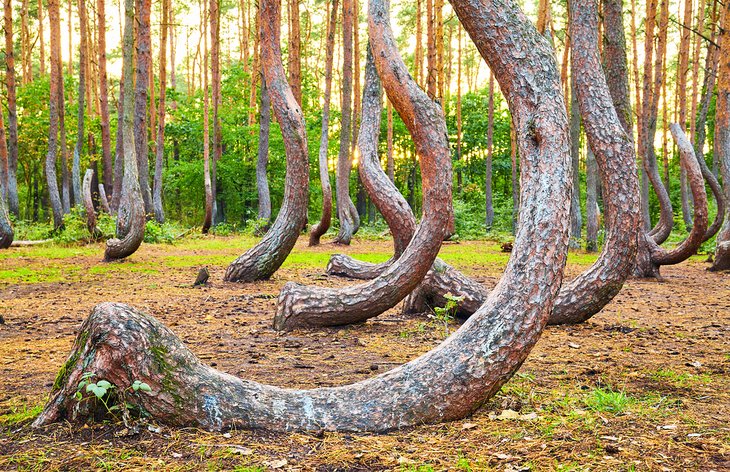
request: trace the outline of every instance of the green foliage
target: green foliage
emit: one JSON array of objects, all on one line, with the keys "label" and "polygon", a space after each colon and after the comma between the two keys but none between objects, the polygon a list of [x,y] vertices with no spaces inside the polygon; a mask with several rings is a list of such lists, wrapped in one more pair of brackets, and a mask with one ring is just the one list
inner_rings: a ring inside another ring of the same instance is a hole
[{"label": "green foliage", "polygon": [[587,407],[592,410],[598,412],[606,412],[618,415],[624,412],[630,405],[633,401],[622,391],[615,391],[610,388],[605,389],[601,388],[594,388],[584,401]]}]

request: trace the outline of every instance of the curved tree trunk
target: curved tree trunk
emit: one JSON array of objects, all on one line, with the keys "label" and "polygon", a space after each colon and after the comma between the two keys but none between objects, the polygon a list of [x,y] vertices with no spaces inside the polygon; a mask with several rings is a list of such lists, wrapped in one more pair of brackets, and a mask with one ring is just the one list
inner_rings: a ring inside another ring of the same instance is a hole
[{"label": "curved tree trunk", "polygon": [[60,95],[59,88],[61,79],[60,74],[61,69],[60,62],[60,11],[58,0],[49,0],[48,7],[49,19],[51,27],[51,53],[50,57],[51,63],[49,104],[49,132],[48,149],[45,162],[45,170],[54,226],[58,230],[63,224],[63,208],[59,191],[56,170],[58,146],[59,118],[59,99]]},{"label": "curved tree trunk", "polygon": [[[374,15],[370,13],[370,42],[377,71],[371,66],[366,69],[366,80],[364,96],[368,99],[368,111],[362,115],[366,128],[358,142],[359,154],[372,153],[379,126],[371,122],[377,119],[381,105],[377,101],[381,79],[390,99],[412,135],[420,160],[424,184],[423,195],[424,217],[408,246],[396,263],[392,264],[378,277],[366,283],[339,289],[309,287],[289,282],[281,291],[274,325],[276,329],[287,330],[302,327],[341,325],[363,321],[377,315],[394,306],[409,294],[425,275],[438,253],[447,229],[451,208],[451,164],[443,111],[418,86],[409,74],[394,43],[387,13]],[[371,2],[370,8],[378,8]]]},{"label": "curved tree trunk", "polygon": [[265,77],[262,71],[261,82],[261,98],[259,128],[258,154],[256,171],[258,198],[258,219],[267,221],[267,225],[271,218],[271,202],[267,174],[271,113],[271,108],[270,99]]},{"label": "curved tree trunk", "polygon": [[338,244],[349,245],[352,237],[359,225],[359,215],[350,197],[349,186],[352,164],[351,147],[352,107],[353,55],[353,35],[354,21],[353,0],[342,0],[343,16],[342,22],[343,34],[343,60],[342,93],[340,144],[337,163],[336,182],[337,210],[340,227],[338,235],[334,238],[334,243]]},{"label": "curved tree trunk", "polygon": [[17,183],[18,151],[18,131],[16,97],[15,63],[14,58],[13,24],[12,19],[12,0],[4,0],[5,57],[6,69],[5,81],[7,90],[8,124],[8,164],[7,187],[8,211],[19,218],[19,203]]},{"label": "curved tree trunk", "polygon": [[693,149],[679,125],[671,124],[671,131],[680,151],[680,157],[685,168],[695,204],[694,209],[693,227],[688,237],[678,246],[670,251],[662,249],[648,233],[645,238],[640,237],[639,248],[633,274],[634,276],[660,278],[660,266],[665,265],[671,265],[680,263],[694,255],[702,243],[708,226],[707,200],[704,182],[699,164]]},{"label": "curved tree trunk", "polygon": [[112,214],[105,188],[104,184],[99,183],[98,188],[101,206],[104,212],[110,215]]},{"label": "curved tree trunk", "polygon": [[155,152],[156,156],[154,177],[153,184],[153,203],[155,219],[160,224],[164,223],[165,219],[162,198],[162,176],[164,160],[164,139],[166,108],[166,84],[167,40],[169,24],[169,0],[162,0],[162,19],[160,28],[159,79],[160,85],[157,124],[157,130]]},{"label": "curved tree trunk", "polygon": [[124,100],[122,105],[123,164],[123,176],[119,204],[117,211],[116,238],[107,240],[104,260],[109,261],[122,259],[134,253],[139,247],[143,241],[145,228],[145,210],[139,180],[135,142],[135,106],[133,82],[134,74],[133,52],[134,40],[134,0],[125,0],[125,21],[123,37],[123,78]]},{"label": "curved tree trunk", "polygon": [[[599,258],[593,266],[561,289],[550,319],[550,324],[576,323],[584,321],[599,311],[617,295],[632,268],[637,249],[637,236],[640,226],[639,186],[635,177],[635,155],[632,143],[616,111],[598,56],[597,19],[596,6],[593,0],[575,0],[571,6],[572,22],[571,49],[578,103],[591,147],[594,152],[603,184],[608,229],[604,248]],[[428,281],[422,285],[430,288],[411,295],[413,305],[418,307],[418,302],[444,306],[446,293],[465,298],[459,305],[460,314],[468,316],[487,299],[487,289],[468,279],[469,285]],[[448,279],[448,271],[431,270],[428,276],[438,280]]]},{"label": "curved tree trunk", "polygon": [[[524,178],[522,209],[535,218],[523,218],[512,257],[500,284],[477,314],[437,348],[407,364],[367,380],[342,387],[295,390],[269,386],[233,377],[203,365],[171,331],[153,318],[124,305],[107,303],[97,306],[81,328],[72,353],[57,381],[47,406],[34,423],[35,427],[61,420],[82,422],[98,408],[93,399],[79,403],[74,397],[85,371],[116,385],[119,392],[130,387],[135,379],[149,384],[152,394],[130,394],[124,399],[158,421],[177,426],[196,426],[213,430],[236,428],[263,428],[271,430],[383,431],[420,424],[459,419],[471,413],[493,395],[515,373],[539,338],[560,285],[567,252],[570,191],[569,172],[570,163],[567,122],[561,98],[559,78],[550,47],[519,9],[508,0],[497,8],[494,3],[468,0],[454,4],[459,15],[474,33],[483,49],[491,52],[489,61],[518,114],[521,131],[536,130],[534,138],[520,132]],[[370,4],[372,26],[388,19],[382,0],[373,0]],[[523,80],[535,71],[525,67],[539,67],[540,81]],[[425,180],[425,189],[429,194],[437,180]],[[261,9],[267,12],[274,0],[263,0]]]},{"label": "curved tree trunk", "polygon": [[78,6],[80,25],[79,65],[78,100],[77,127],[77,133],[73,156],[72,169],[73,196],[74,205],[86,205],[85,198],[85,191],[82,195],[81,168],[81,153],[83,148],[84,132],[85,105],[86,83],[86,56],[88,51],[87,42],[87,16],[85,0],[78,0]]},{"label": "curved tree trunk", "polygon": [[94,208],[91,190],[94,170],[88,168],[85,173],[82,186],[83,204],[86,217],[87,227],[91,236],[95,238],[98,236],[97,221],[97,216]]},{"label": "curved tree trunk", "polygon": [[715,199],[717,208],[717,212],[712,223],[708,228],[703,238],[703,242],[707,241],[717,234],[723,224],[727,203],[722,187],[715,176],[707,165],[703,157],[696,155],[703,177],[710,188]]},{"label": "curved tree trunk", "polygon": [[261,53],[262,67],[267,87],[271,96],[274,112],[281,128],[287,155],[287,166],[284,202],[274,223],[260,242],[237,259],[228,268],[225,275],[225,281],[244,282],[267,279],[280,267],[294,246],[301,230],[305,227],[309,192],[309,160],[304,119],[300,108],[287,81],[281,57],[280,36],[280,6],[277,0],[268,0],[263,3],[261,11]]},{"label": "curved tree trunk", "polygon": [[318,158],[319,174],[322,191],[322,213],[320,222],[314,225],[310,231],[309,246],[315,246],[320,244],[320,239],[328,230],[331,224],[332,210],[332,191],[329,176],[328,160],[329,126],[334,50],[335,33],[337,20],[338,0],[333,0],[331,13],[328,22],[326,45],[325,72],[325,86],[319,151]]}]

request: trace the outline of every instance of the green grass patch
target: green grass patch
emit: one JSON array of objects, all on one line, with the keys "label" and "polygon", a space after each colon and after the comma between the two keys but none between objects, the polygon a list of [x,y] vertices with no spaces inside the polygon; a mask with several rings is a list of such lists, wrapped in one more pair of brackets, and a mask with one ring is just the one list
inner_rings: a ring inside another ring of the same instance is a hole
[{"label": "green grass patch", "polygon": [[598,412],[605,412],[617,415],[624,413],[634,401],[622,391],[615,391],[610,388],[606,389],[600,388],[594,388],[584,400],[586,406],[593,411]]},{"label": "green grass patch", "polygon": [[697,375],[693,374],[676,372],[670,369],[660,369],[655,372],[651,373],[651,379],[655,381],[668,383],[678,388],[685,388],[700,384],[710,384],[713,378],[708,374],[701,374]]},{"label": "green grass patch", "polygon": [[34,406],[22,405],[10,408],[10,412],[0,416],[0,426],[9,427],[34,419],[41,413],[43,406],[40,404]]}]

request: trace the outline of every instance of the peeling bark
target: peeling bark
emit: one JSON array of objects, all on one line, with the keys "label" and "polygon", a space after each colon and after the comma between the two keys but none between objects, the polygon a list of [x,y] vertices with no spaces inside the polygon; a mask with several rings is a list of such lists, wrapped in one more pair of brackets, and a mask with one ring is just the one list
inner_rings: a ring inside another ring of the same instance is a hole
[{"label": "peeling bark", "polygon": [[[170,330],[148,315],[121,304],[107,303],[97,306],[81,328],[72,353],[56,381],[52,397],[33,425],[37,427],[57,421],[83,422],[97,410],[93,400],[79,403],[74,397],[84,371],[124,389],[137,379],[150,385],[150,394],[129,395],[124,400],[161,422],[177,426],[195,426],[213,430],[237,428],[261,428],[284,431],[384,431],[426,423],[454,420],[470,414],[492,395],[515,373],[539,338],[560,285],[567,252],[570,197],[570,163],[567,119],[562,103],[558,73],[549,45],[511,0],[500,3],[466,0],[453,4],[463,22],[474,21],[466,30],[479,27],[478,44],[495,54],[488,55],[498,80],[512,101],[521,130],[528,131],[534,125],[535,136],[520,133],[523,177],[522,209],[531,218],[524,218],[515,242],[514,251],[501,282],[476,314],[436,349],[400,367],[364,381],[340,387],[294,390],[268,386],[234,377],[203,365]],[[381,0],[370,2],[371,31],[388,17]],[[374,33],[371,37],[377,67],[385,84],[387,76],[376,38]],[[542,63],[538,81],[523,81],[524,75],[535,71],[523,67]],[[403,109],[403,97],[393,96],[396,109]],[[426,179],[424,188],[429,190],[439,181]],[[263,0],[262,9],[271,9],[270,0]]]},{"label": "peeling bark", "polygon": [[[395,45],[387,14],[382,4],[371,1],[369,19],[370,42],[377,73],[370,66],[365,89],[368,96],[377,85],[379,76],[390,99],[412,135],[420,161],[424,185],[423,190],[424,217],[409,244],[397,262],[391,265],[378,277],[366,283],[339,289],[308,287],[292,283],[285,285],[280,294],[274,325],[278,330],[288,330],[300,327],[329,326],[360,322],[377,315],[394,306],[409,294],[422,279],[435,259],[447,230],[451,208],[451,163],[445,121],[442,109],[421,90],[410,75]],[[358,143],[358,147],[371,145],[372,139],[366,131]]]},{"label": "peeling bark", "polygon": [[138,173],[135,143],[135,105],[133,84],[134,70],[133,58],[134,28],[134,0],[125,0],[125,21],[123,39],[123,78],[124,100],[122,105],[123,171],[122,187],[120,194],[119,206],[117,210],[116,237],[107,241],[104,260],[109,261],[122,259],[134,253],[139,247],[143,241],[145,228],[145,211]]},{"label": "peeling bark", "polygon": [[276,117],[280,125],[284,141],[287,158],[286,184],[283,204],[273,225],[259,243],[234,261],[226,270],[225,281],[246,282],[267,279],[280,267],[294,246],[301,230],[305,227],[309,192],[309,166],[305,124],[302,112],[287,81],[281,57],[280,39],[280,0],[267,0],[262,2],[260,14],[261,28],[261,53],[262,67]]}]

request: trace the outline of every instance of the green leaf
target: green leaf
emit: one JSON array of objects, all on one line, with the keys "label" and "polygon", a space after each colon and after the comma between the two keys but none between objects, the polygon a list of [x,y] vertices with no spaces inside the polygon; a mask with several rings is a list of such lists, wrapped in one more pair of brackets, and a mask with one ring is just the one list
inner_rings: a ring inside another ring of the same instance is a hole
[{"label": "green leaf", "polygon": [[147,383],[141,382],[139,387],[139,391],[140,390],[144,392],[151,392],[152,390],[150,386]]},{"label": "green leaf", "polygon": [[101,381],[97,382],[97,386],[98,386],[105,389],[110,389],[112,386],[113,385],[109,382],[105,380],[99,380]]}]

